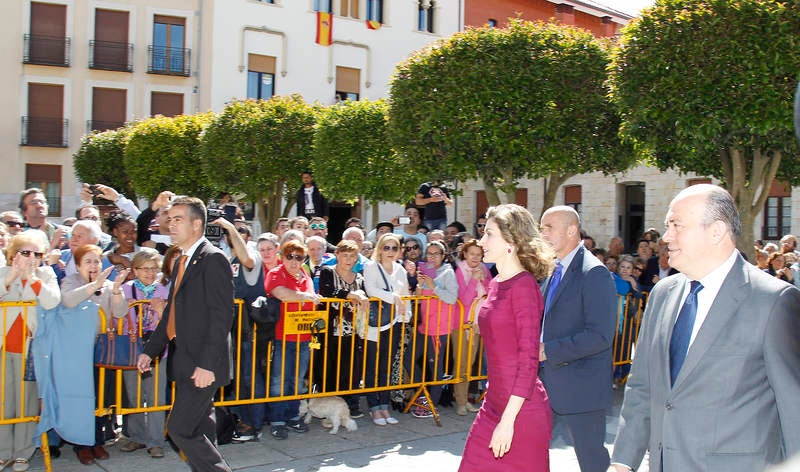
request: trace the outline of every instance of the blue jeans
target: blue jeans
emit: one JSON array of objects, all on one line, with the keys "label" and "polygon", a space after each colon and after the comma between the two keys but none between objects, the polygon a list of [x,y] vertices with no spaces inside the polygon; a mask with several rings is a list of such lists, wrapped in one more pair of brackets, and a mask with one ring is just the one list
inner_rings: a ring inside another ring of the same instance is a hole
[{"label": "blue jeans", "polygon": [[[270,379],[270,397],[294,395],[297,387],[297,394],[307,393],[303,385],[308,370],[310,354],[308,342],[283,341],[276,339],[273,343],[273,350]],[[269,416],[271,425],[285,425],[287,421],[299,419],[299,400],[290,400],[270,403],[270,412]],[[298,370],[295,378],[295,371],[296,366]],[[283,382],[280,381],[283,374]]]},{"label": "blue jeans", "polygon": [[439,229],[443,231],[447,228],[447,218],[441,218],[437,219],[424,219],[424,225],[431,231],[436,230],[434,229]]},{"label": "blue jeans", "polygon": [[[401,334],[399,325],[395,325],[390,329],[379,333],[379,342],[365,341],[366,368],[364,378],[365,387],[369,388],[389,385],[392,358],[398,347]],[[371,410],[388,409],[390,398],[388,390],[366,393],[368,405]]]},{"label": "blue jeans", "polygon": [[[259,359],[256,358],[255,379],[251,378],[253,344],[251,339],[243,339],[241,344],[240,395],[240,399],[250,399],[252,389],[254,398],[262,398],[266,397],[266,376],[259,364]],[[261,429],[263,425],[267,407],[266,403],[257,403],[255,404],[243,405],[232,408],[239,416],[244,423],[251,426],[257,430]],[[267,342],[260,339],[258,342]]]}]

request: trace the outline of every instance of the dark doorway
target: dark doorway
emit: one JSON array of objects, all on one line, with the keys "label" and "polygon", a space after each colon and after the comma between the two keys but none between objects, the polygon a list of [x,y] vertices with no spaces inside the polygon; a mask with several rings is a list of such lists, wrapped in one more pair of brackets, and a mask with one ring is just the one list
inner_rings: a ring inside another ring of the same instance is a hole
[{"label": "dark doorway", "polygon": [[355,206],[345,203],[331,202],[329,206],[328,237],[327,235],[327,241],[333,244],[337,244],[341,239],[342,234],[345,228],[345,224],[348,219],[353,216],[354,212]]},{"label": "dark doorway", "polygon": [[637,241],[644,231],[645,209],[645,185],[642,183],[625,184],[625,193],[623,223],[623,232],[626,251],[630,253],[635,252]]}]

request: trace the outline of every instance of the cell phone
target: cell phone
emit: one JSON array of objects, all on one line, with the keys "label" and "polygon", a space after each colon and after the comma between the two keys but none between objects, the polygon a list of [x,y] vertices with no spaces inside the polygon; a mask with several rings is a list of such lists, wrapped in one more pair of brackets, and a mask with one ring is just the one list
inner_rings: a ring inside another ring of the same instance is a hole
[{"label": "cell phone", "polygon": [[404,224],[402,225],[410,224],[410,217],[403,216],[399,216],[398,219],[399,224]]}]

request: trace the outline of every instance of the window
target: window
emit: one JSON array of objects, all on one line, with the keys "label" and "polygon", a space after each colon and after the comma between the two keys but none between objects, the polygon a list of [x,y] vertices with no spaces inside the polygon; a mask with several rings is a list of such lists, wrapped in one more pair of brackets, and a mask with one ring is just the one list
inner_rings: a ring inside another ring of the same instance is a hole
[{"label": "window", "polygon": [[167,117],[171,117],[183,114],[184,104],[183,106],[184,95],[180,93],[156,92],[152,92],[151,97],[151,116],[161,115]]},{"label": "window", "polygon": [[367,0],[367,6],[366,19],[372,21],[376,21],[383,24],[383,0]]},{"label": "window", "polygon": [[418,0],[418,30],[433,33],[434,31],[434,2],[431,0]]},{"label": "window", "polygon": [[22,137],[21,144],[31,146],[62,147],[68,147],[68,121],[63,118],[64,89],[63,85],[28,83],[28,116],[24,116],[22,121]]},{"label": "window", "polygon": [[25,188],[37,187],[42,189],[47,200],[49,211],[48,216],[59,216],[61,212],[60,206],[61,196],[61,165],[48,165],[26,164]]},{"label": "window", "polygon": [[[475,192],[476,211],[474,215],[480,215],[485,214],[489,206],[485,190],[480,190]],[[528,190],[524,188],[516,189],[514,203],[527,208],[528,203]]]},{"label": "window", "polygon": [[129,12],[98,9],[95,12],[95,25],[94,40],[90,41],[90,52],[89,67],[93,69],[132,72],[133,68],[133,45],[128,42],[128,32]]},{"label": "window", "polygon": [[582,185],[571,185],[564,187],[564,197],[565,205],[569,206],[576,210],[580,215],[582,212]]},{"label": "window", "polygon": [[777,240],[787,234],[791,234],[791,190],[788,184],[774,180],[770,189],[769,195],[765,204],[764,215],[763,230],[762,228],[763,239],[770,240]]},{"label": "window", "polygon": [[358,69],[337,66],[336,71],[336,101],[351,100],[358,100],[360,91],[360,70]]},{"label": "window", "polygon": [[94,87],[92,90],[92,117],[87,127],[89,131],[103,131],[111,129],[116,129],[124,125],[126,114],[126,103],[127,91],[124,89],[117,89]]},{"label": "window", "polygon": [[339,16],[352,18],[356,19],[360,18],[359,13],[359,0],[336,0],[339,5]]},{"label": "window", "polygon": [[189,76],[190,60],[190,51],[185,48],[185,18],[156,15],[154,19],[153,36],[153,43],[150,47],[149,73]]},{"label": "window", "polygon": [[57,66],[69,66],[69,59],[70,39],[66,37],[66,5],[60,5],[37,2],[30,2],[30,33],[25,35],[24,42],[23,62],[27,64],[35,64]]},{"label": "window", "polygon": [[254,54],[248,54],[247,94],[247,98],[252,99],[268,99],[274,95],[275,63],[277,58],[273,57]]},{"label": "window", "polygon": [[331,2],[332,0],[314,0],[314,11],[321,12],[332,13]]}]

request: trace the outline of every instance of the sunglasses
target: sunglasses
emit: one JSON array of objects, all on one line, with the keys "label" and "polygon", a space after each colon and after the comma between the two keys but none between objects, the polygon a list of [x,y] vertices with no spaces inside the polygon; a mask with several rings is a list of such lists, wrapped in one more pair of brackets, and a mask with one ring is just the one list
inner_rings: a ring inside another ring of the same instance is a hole
[{"label": "sunglasses", "polygon": [[384,245],[383,248],[384,251],[388,251],[397,252],[399,249],[399,247],[397,246]]},{"label": "sunglasses", "polygon": [[404,247],[404,250],[408,251],[409,250],[419,250],[420,246],[418,245],[411,245],[413,246],[408,246]]},{"label": "sunglasses", "polygon": [[310,228],[314,230],[323,230],[327,227],[325,223],[314,223],[310,225]]},{"label": "sunglasses", "polygon": [[645,269],[642,267],[634,267],[634,270],[642,271]]},{"label": "sunglasses", "polygon": [[479,227],[484,227],[487,225],[484,223],[477,223],[476,226]]},{"label": "sunglasses", "polygon": [[5,223],[5,224],[10,227],[16,227],[21,228],[25,225],[21,222],[15,221],[9,221]]},{"label": "sunglasses", "polygon": [[285,256],[287,261],[290,260],[294,260],[300,262],[304,261],[306,257],[300,254],[289,254]]},{"label": "sunglasses", "polygon": [[238,232],[241,234],[247,234],[248,230],[245,228],[238,228],[237,231]]},{"label": "sunglasses", "polygon": [[18,250],[17,253],[25,257],[30,257],[28,256],[34,255],[35,257],[40,259],[43,258],[44,254],[43,252],[39,252],[28,250]]}]

